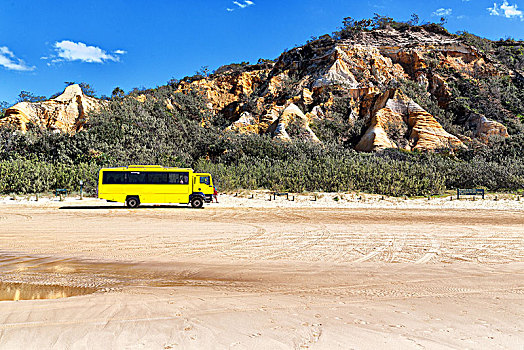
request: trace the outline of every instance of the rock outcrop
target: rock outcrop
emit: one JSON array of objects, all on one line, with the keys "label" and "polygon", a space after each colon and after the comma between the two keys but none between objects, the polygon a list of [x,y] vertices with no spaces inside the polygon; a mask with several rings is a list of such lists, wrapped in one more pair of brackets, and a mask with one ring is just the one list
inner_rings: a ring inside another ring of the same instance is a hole
[{"label": "rock outcrop", "polygon": [[86,113],[103,105],[104,102],[95,98],[84,95],[78,84],[74,84],[67,87],[62,94],[55,98],[46,101],[38,102],[21,102],[7,109],[4,118],[0,119],[0,126],[12,126],[25,132],[28,128],[29,124],[42,128],[64,132],[73,133],[81,129],[86,121]]},{"label": "rock outcrop", "polygon": [[271,125],[268,130],[274,137],[285,140],[288,140],[292,137],[310,141],[319,142],[319,140],[309,126],[310,119],[294,104],[292,103],[285,107],[279,116]]},{"label": "rock outcrop", "polygon": [[[413,101],[413,92],[403,91],[406,81],[415,82],[422,92],[418,94],[436,101],[445,110],[453,99],[452,90],[446,80],[446,70],[471,81],[480,76],[495,76],[501,72],[485,55],[444,31],[430,30],[422,26],[401,31],[390,28],[359,32],[350,39],[336,40],[327,35],[284,53],[274,62],[264,62],[256,65],[236,64],[222,67],[214,74],[180,82],[175,93],[200,92],[209,100],[208,108],[226,118],[230,123],[228,130],[240,133],[268,134],[280,140],[304,139],[320,143],[315,124],[328,123],[341,117],[349,128],[364,125],[355,148],[362,151],[373,151],[388,148],[429,151],[445,148],[455,149],[465,147],[471,139],[463,135],[452,135],[442,127],[437,118]],[[5,118],[0,121],[0,125],[13,125],[23,130],[30,124],[71,133],[81,129],[85,122],[86,112],[99,107],[103,102],[83,95],[78,85],[71,85],[58,98],[36,103],[20,103],[8,109]],[[505,126],[479,114],[461,115],[462,127],[472,131],[473,137],[487,143],[491,135],[508,136]],[[165,103],[168,108],[174,108],[168,98]],[[145,100],[145,95],[136,97],[140,101]]]},{"label": "rock outcrop", "polygon": [[[426,91],[427,95],[435,98],[441,108],[446,108],[452,98],[451,91],[445,79],[430,68],[438,66],[457,71],[465,77],[476,75],[497,75],[497,69],[476,49],[461,42],[455,37],[445,33],[430,32],[421,27],[402,32],[390,28],[359,33],[354,39],[335,40],[327,36],[282,54],[272,67],[262,67],[250,66],[248,71],[216,75],[190,83],[181,84],[179,92],[195,89],[204,91],[214,111],[227,117],[232,123],[229,129],[243,133],[269,134],[278,139],[304,138],[318,141],[311,124],[330,116],[342,106],[349,127],[359,120],[364,121],[368,126],[357,145],[356,150],[369,151],[393,147],[409,150],[434,150],[444,148],[461,148],[466,147],[458,137],[447,132],[435,117],[418,105],[403,92],[399,82],[409,80],[416,82]],[[475,137],[485,141],[492,134],[508,136],[504,126],[482,116],[476,119],[471,117],[464,127],[472,129]]]},{"label": "rock outcrop", "polygon": [[356,149],[362,151],[373,151],[388,148],[402,148],[408,150],[433,150],[443,148],[455,148],[464,147],[463,143],[457,137],[446,132],[434,117],[398,90],[391,90],[386,92],[378,98],[376,104],[373,108],[377,110],[372,117],[370,126],[366,131],[357,145]]},{"label": "rock outcrop", "polygon": [[506,127],[500,123],[489,119],[482,115],[476,113],[472,113],[469,117],[467,121],[468,125],[473,132],[475,137],[479,139],[483,142],[488,143],[490,138],[495,136],[502,137],[509,137]]}]

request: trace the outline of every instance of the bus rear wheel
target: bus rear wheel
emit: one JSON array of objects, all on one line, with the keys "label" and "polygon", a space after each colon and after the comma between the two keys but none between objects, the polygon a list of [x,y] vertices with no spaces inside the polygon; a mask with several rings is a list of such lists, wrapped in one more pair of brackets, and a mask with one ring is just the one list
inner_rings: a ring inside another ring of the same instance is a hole
[{"label": "bus rear wheel", "polygon": [[140,202],[138,197],[134,196],[131,196],[126,199],[126,205],[130,208],[136,208],[139,206]]},{"label": "bus rear wheel", "polygon": [[191,204],[192,208],[202,208],[203,204],[203,200],[202,198],[198,196],[199,197],[193,197],[191,200]]}]

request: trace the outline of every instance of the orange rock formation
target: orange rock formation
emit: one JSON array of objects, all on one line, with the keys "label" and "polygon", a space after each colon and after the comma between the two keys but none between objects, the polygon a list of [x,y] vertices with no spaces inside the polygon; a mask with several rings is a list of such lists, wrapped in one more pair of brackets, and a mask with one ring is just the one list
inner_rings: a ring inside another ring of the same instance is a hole
[{"label": "orange rock formation", "polygon": [[[349,122],[359,118],[366,120],[369,126],[357,146],[356,150],[369,151],[392,147],[410,150],[429,150],[466,147],[461,140],[444,129],[437,119],[414,102],[397,88],[399,80],[408,79],[416,81],[445,108],[451,99],[451,94],[445,79],[427,67],[433,64],[458,70],[463,74],[495,74],[496,70],[476,49],[447,34],[430,33],[422,29],[400,33],[392,28],[360,33],[356,39],[336,41],[327,36],[282,54],[272,68],[255,69],[245,73],[223,74],[183,84],[180,90],[197,89],[205,91],[215,111],[228,117],[232,123],[229,129],[243,133],[267,133],[279,139],[289,139],[301,137],[316,141],[319,139],[308,124],[329,115],[337,100],[344,99],[350,108],[347,117]],[[482,140],[493,134],[508,136],[505,127],[482,116],[478,121],[469,123],[474,134]],[[288,132],[290,122],[295,132]]]},{"label": "orange rock formation", "polygon": [[[390,28],[359,33],[355,38],[338,41],[326,36],[282,54],[274,64],[269,63],[220,69],[219,73],[191,82],[180,82],[177,93],[185,93],[191,90],[202,92],[209,99],[209,108],[227,118],[231,123],[229,130],[241,133],[269,134],[279,139],[301,138],[319,142],[310,124],[329,117],[342,103],[346,108],[348,127],[359,120],[366,123],[367,129],[356,146],[357,150],[370,151],[393,147],[409,150],[429,150],[465,147],[461,140],[444,129],[437,119],[418,105],[399,89],[400,81],[409,79],[416,82],[427,91],[428,96],[434,96],[441,107],[446,108],[452,97],[445,79],[430,68],[438,65],[454,70],[469,78],[471,74],[495,75],[498,71],[479,51],[448,34],[429,32],[420,26],[401,32]],[[62,95],[49,101],[34,103],[20,103],[8,109],[5,118],[0,121],[0,125],[13,125],[25,131],[29,123],[66,132],[74,132],[83,127],[87,113],[104,103],[84,95],[77,84],[67,87]],[[485,143],[491,135],[507,136],[507,130],[502,124],[489,120],[489,116],[475,115],[465,119],[474,136]],[[168,100],[167,107],[173,108]]]},{"label": "orange rock formation", "polygon": [[86,113],[103,105],[104,101],[84,95],[78,84],[74,84],[67,87],[62,94],[55,98],[47,101],[37,102],[21,102],[7,109],[4,118],[0,119],[0,126],[13,126],[23,131],[27,130],[29,124],[33,124],[38,127],[70,133],[74,133],[82,128],[86,121]]}]

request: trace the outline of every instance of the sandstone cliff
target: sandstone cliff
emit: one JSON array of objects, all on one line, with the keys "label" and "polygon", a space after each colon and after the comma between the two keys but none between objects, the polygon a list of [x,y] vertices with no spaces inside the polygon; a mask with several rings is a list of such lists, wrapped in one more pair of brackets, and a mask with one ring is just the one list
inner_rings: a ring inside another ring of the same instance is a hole
[{"label": "sandstone cliff", "polygon": [[[429,32],[423,28],[401,32],[390,28],[359,33],[354,39],[335,40],[327,36],[282,54],[272,67],[262,67],[250,66],[246,72],[224,72],[190,83],[183,82],[179,87],[179,92],[195,89],[203,90],[210,102],[212,109],[228,118],[233,123],[228,129],[243,133],[269,134],[280,139],[304,138],[319,141],[314,131],[315,123],[330,116],[337,105],[344,104],[347,108],[346,118],[349,127],[358,120],[363,120],[368,126],[357,145],[356,150],[369,151],[392,147],[410,150],[428,150],[466,147],[459,138],[443,129],[437,118],[426,111],[402,92],[401,81],[410,80],[416,82],[445,109],[453,96],[445,78],[429,67],[436,66],[455,71],[467,78],[473,78],[476,74],[492,76],[500,74],[496,66],[477,50],[449,34]],[[508,136],[505,126],[490,120],[488,115],[469,117],[465,125],[479,141],[486,142],[491,135]],[[290,122],[295,132],[288,132]]]},{"label": "sandstone cliff", "polygon": [[371,124],[356,147],[357,150],[366,151],[371,151],[386,148],[402,148],[408,150],[433,150],[443,148],[453,148],[464,147],[462,143],[457,137],[446,132],[434,117],[398,90],[391,90],[386,92],[378,98],[376,104],[372,107],[376,111],[371,119]]},{"label": "sandstone cliff", "polygon": [[[360,126],[357,142],[352,143],[356,150],[371,151],[389,148],[424,151],[445,148],[457,149],[467,147],[463,142],[474,140],[485,143],[493,136],[508,137],[506,126],[473,109],[465,110],[458,120],[459,126],[469,137],[445,130],[439,115],[433,115],[414,101],[415,96],[405,90],[405,82],[416,83],[420,90],[418,96],[434,100],[444,111],[456,96],[449,84],[450,76],[456,76],[473,81],[482,76],[514,75],[518,73],[505,71],[477,49],[463,42],[456,36],[422,27],[401,31],[390,28],[359,32],[351,38],[336,40],[327,35],[284,53],[274,62],[266,62],[255,65],[233,65],[221,67],[216,74],[180,82],[174,93],[197,91],[209,100],[208,108],[226,118],[230,124],[228,130],[240,133],[268,134],[280,140],[303,139],[319,143],[318,125],[341,117],[348,129]],[[71,85],[58,97],[44,102],[32,103],[22,102],[8,109],[0,125],[11,125],[25,131],[30,123],[45,128],[71,133],[80,130],[86,121],[87,113],[106,103],[84,95],[78,85]],[[136,99],[144,103],[147,95],[140,95]],[[168,108],[174,108],[168,98],[165,103]]]},{"label": "sandstone cliff", "polygon": [[0,119],[0,126],[11,126],[26,131],[30,123],[38,127],[70,133],[74,133],[82,128],[86,121],[86,113],[103,105],[104,101],[84,95],[78,84],[74,84],[67,87],[62,94],[55,98],[41,102],[21,102],[7,109],[4,118]]}]

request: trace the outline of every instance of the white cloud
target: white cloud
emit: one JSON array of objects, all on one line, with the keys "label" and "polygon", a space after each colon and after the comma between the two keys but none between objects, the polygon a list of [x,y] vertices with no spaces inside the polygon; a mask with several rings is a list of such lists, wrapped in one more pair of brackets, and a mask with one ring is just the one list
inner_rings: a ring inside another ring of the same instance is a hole
[{"label": "white cloud", "polygon": [[55,42],[54,47],[58,57],[54,59],[53,62],[68,61],[80,61],[90,63],[103,63],[107,61],[112,61],[116,62],[120,59],[118,55],[122,55],[127,52],[123,50],[115,50],[112,55],[100,48],[95,46],[89,46],[81,42],[75,42],[67,40],[64,40],[59,42]]},{"label": "white cloud", "polygon": [[452,9],[450,8],[440,8],[438,9],[432,13],[432,15],[437,16],[443,17],[444,16],[448,16],[452,14]]},{"label": "white cloud", "polygon": [[28,66],[24,61],[16,57],[12,51],[10,51],[8,47],[2,46],[0,49],[0,65],[10,70],[23,71],[32,71],[37,67],[32,66]]},{"label": "white cloud", "polygon": [[496,3],[493,4],[493,7],[487,8],[488,12],[489,10],[490,15],[498,16],[502,16],[507,18],[511,18],[518,17],[522,20],[524,20],[524,15],[522,11],[517,9],[518,8],[517,4],[511,5],[509,5],[508,1],[505,0],[500,6]]},{"label": "white cloud", "polygon": [[[233,1],[233,4],[237,5],[239,8],[243,9],[249,6],[255,5],[256,4],[252,1],[248,0],[244,0],[243,2],[235,1]],[[234,8],[227,8],[227,11],[230,12],[234,11]]]},{"label": "white cloud", "polygon": [[241,8],[244,8],[248,6],[248,5],[244,3],[244,4],[237,1],[234,1],[233,3]]}]

